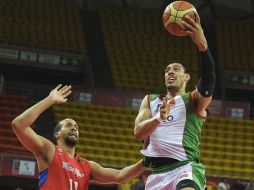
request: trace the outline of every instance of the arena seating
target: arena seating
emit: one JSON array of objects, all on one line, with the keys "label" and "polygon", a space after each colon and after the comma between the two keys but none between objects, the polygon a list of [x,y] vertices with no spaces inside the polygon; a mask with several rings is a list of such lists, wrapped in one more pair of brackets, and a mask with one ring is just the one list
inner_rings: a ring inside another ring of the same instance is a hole
[{"label": "arena seating", "polygon": [[86,50],[85,49],[84,35],[82,29],[79,7],[73,3],[69,3],[63,0],[23,0],[0,0],[0,22],[1,26],[0,31],[0,43],[35,48],[70,52],[83,54]]},{"label": "arena seating", "polygon": [[210,118],[206,123],[203,129],[201,144],[200,146],[201,150],[201,160],[206,164],[207,168],[207,175],[223,177],[243,179],[251,179],[254,174],[254,165],[253,161],[254,157],[254,122],[250,120],[242,120],[219,118]]},{"label": "arena seating", "polygon": [[190,88],[193,89],[197,81],[198,73],[198,53],[196,47],[188,37],[177,38],[167,33],[163,26],[161,15],[157,13],[138,12],[123,10],[99,10],[99,16],[104,37],[106,51],[114,83],[117,88],[144,91],[149,91],[164,93],[164,71],[169,62],[180,62],[188,65],[192,73],[192,79],[190,82]]},{"label": "arena seating", "polygon": [[9,151],[23,151],[27,152],[27,149],[21,144],[12,130],[11,125],[11,121],[19,114],[25,110],[25,109],[28,105],[28,98],[23,96],[9,95],[0,95],[0,146],[0,153],[3,153]]},{"label": "arena seating", "polygon": [[219,67],[222,69],[234,70],[249,71],[254,71],[254,56],[252,52],[254,45],[253,36],[254,30],[253,19],[248,19],[250,20],[244,19],[246,20],[232,21],[218,21],[216,25],[217,34],[216,35],[217,38],[218,60]]},{"label": "arena seating", "polygon": [[[123,167],[136,162],[141,156],[139,151],[143,146],[135,140],[133,133],[134,121],[137,114],[137,110],[128,108],[119,108],[95,105],[83,105],[72,103],[64,104],[53,107],[55,118],[58,121],[67,117],[73,118],[79,124],[80,138],[78,149],[82,156],[95,161],[105,166],[116,167]],[[254,165],[253,161],[254,157],[254,121],[230,119],[214,117],[208,119],[203,128],[200,147],[201,153],[201,160],[207,167],[206,172],[207,176],[212,176],[245,179],[251,179],[254,174]]]}]

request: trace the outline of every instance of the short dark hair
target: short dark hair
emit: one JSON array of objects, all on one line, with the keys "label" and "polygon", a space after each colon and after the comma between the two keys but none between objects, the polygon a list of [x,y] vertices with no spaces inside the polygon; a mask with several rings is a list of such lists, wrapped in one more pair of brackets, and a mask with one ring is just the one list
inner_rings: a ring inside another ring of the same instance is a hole
[{"label": "short dark hair", "polygon": [[57,144],[57,140],[55,136],[55,133],[59,132],[61,130],[62,126],[63,125],[59,123],[61,122],[57,123],[58,124],[54,127],[53,132],[53,142],[56,146]]},{"label": "short dark hair", "polygon": [[171,64],[176,63],[181,64],[184,70],[185,75],[186,74],[190,74],[190,70],[188,66],[182,63],[178,62],[174,62],[170,61],[170,63],[169,61],[167,66]]},{"label": "short dark hair", "polygon": [[184,69],[185,74],[190,74],[190,70],[188,66],[184,64],[180,63],[183,67]]}]

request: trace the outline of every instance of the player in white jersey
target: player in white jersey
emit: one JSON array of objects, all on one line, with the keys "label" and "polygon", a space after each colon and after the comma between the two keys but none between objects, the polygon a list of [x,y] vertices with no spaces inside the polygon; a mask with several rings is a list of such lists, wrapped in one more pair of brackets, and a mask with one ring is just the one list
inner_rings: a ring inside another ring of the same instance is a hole
[{"label": "player in white jersey", "polygon": [[180,63],[170,63],[165,70],[165,83],[167,90],[167,96],[147,95],[143,100],[138,115],[135,121],[135,128],[134,133],[137,139],[141,141],[145,141],[145,147],[141,152],[144,156],[144,164],[151,168],[152,173],[148,178],[146,184],[146,190],[178,190],[182,189],[187,190],[203,190],[205,187],[205,172],[204,167],[200,162],[199,148],[201,129],[203,123],[208,114],[206,109],[212,100],[212,96],[215,86],[215,70],[213,60],[210,53],[205,36],[201,27],[199,18],[197,14],[198,22],[195,23],[191,18],[187,17],[183,23],[183,28],[198,48],[200,53],[200,70],[201,76],[196,89],[187,93],[185,92],[186,84],[191,79],[187,67]]}]

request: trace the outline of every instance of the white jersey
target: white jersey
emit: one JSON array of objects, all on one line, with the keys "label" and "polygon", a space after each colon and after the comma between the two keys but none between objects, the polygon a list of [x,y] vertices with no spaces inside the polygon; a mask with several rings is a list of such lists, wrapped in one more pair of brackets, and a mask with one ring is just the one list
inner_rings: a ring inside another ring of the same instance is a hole
[{"label": "white jersey", "polygon": [[[142,154],[149,157],[167,157],[176,159],[182,161],[189,159],[194,160],[199,160],[199,148],[201,129],[203,121],[195,112],[191,101],[190,100],[189,93],[184,93],[186,94],[179,95],[170,100],[170,113],[166,120],[159,124],[159,125],[152,133],[149,138],[150,142],[146,149],[141,151]],[[152,117],[159,113],[160,107],[162,104],[162,98],[159,96],[153,95],[149,97],[150,101],[150,106]]]}]

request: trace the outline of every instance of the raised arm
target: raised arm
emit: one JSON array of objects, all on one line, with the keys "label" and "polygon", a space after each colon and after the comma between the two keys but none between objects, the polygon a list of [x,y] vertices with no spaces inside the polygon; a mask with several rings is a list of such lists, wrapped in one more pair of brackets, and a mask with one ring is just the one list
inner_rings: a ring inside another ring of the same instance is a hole
[{"label": "raised arm", "polygon": [[164,100],[162,106],[160,107],[160,111],[158,115],[154,117],[152,117],[151,110],[150,111],[148,96],[145,96],[141,104],[139,112],[135,120],[135,125],[134,134],[137,140],[141,141],[142,140],[146,140],[151,134],[154,130],[160,123],[161,122],[166,119],[166,118],[169,114],[170,108],[169,109],[169,104],[165,103],[167,102],[167,98]]},{"label": "raised arm", "polygon": [[[39,102],[25,111],[14,119],[11,124],[13,130],[20,141],[24,146],[34,154],[37,159],[37,161],[41,157],[49,156],[49,154],[53,154],[54,152],[54,146],[52,142],[43,137],[38,135],[34,132],[30,126],[31,126],[40,115],[43,112],[47,109],[54,104],[56,104],[63,103],[67,101],[66,97],[71,93],[70,88],[71,90],[71,86],[65,86],[61,88],[61,85],[58,85],[57,87],[50,92],[49,96]],[[40,167],[40,163],[38,163],[39,165],[39,169]]]},{"label": "raised arm", "polygon": [[185,28],[186,31],[189,35],[198,48],[200,52],[200,77],[199,81],[197,85],[197,89],[192,92],[191,94],[197,106],[197,111],[202,114],[210,103],[212,99],[212,95],[215,87],[215,83],[216,79],[214,62],[209,50],[205,36],[203,32],[203,30],[200,23],[200,19],[198,14],[196,14],[197,22],[193,22],[195,21],[189,17],[186,17],[186,20],[182,23]]},{"label": "raised arm", "polygon": [[90,160],[91,170],[92,168],[91,175],[91,180],[102,184],[119,184],[126,183],[140,174],[145,170],[145,168],[142,163],[142,160],[140,160],[140,161],[133,165],[126,167],[121,170],[114,169],[110,168],[105,168],[94,162],[91,162]]}]

